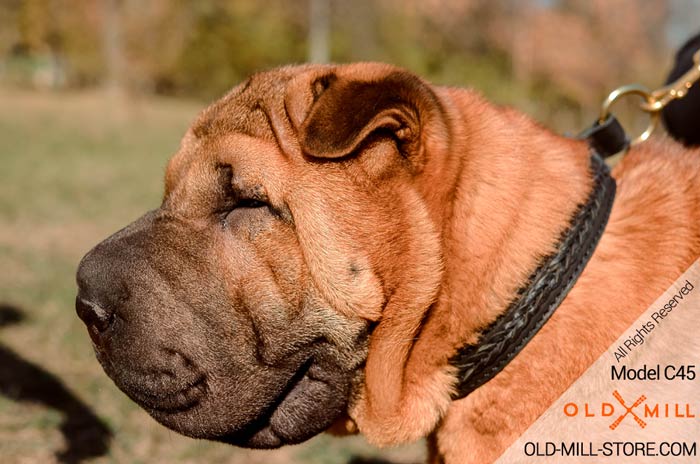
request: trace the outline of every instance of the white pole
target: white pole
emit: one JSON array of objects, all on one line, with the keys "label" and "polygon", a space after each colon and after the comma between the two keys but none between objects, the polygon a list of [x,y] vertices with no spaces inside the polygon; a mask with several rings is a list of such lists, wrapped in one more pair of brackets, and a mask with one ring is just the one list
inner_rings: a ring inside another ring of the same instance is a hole
[{"label": "white pole", "polygon": [[309,0],[309,21],[308,50],[308,61],[314,63],[328,63],[330,60],[329,39],[330,33],[330,0]]}]

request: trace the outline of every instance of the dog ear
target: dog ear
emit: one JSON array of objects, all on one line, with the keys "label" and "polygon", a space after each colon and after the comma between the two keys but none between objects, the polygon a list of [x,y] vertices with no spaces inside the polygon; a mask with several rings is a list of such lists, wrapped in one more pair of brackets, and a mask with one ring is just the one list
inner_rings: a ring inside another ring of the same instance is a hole
[{"label": "dog ear", "polygon": [[312,84],[313,104],[301,127],[299,138],[302,150],[306,155],[318,158],[337,158],[349,155],[356,151],[369,136],[381,132],[395,139],[399,151],[405,156],[415,154],[421,149],[423,128],[430,114],[441,110],[439,100],[428,85],[416,76],[406,71],[393,69],[380,76],[366,79],[328,74],[316,79]]}]

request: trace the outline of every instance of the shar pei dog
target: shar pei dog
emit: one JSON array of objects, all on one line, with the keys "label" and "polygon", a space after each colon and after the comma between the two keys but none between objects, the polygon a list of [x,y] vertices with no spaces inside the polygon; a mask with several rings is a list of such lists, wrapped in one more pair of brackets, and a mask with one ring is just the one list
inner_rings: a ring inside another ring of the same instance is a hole
[{"label": "shar pei dog", "polygon": [[86,325],[99,361],[114,383],[160,423],[184,435],[256,448],[273,448],[301,442],[325,431],[362,433],[375,445],[392,445],[427,437],[431,463],[481,463],[494,461],[700,254],[700,155],[671,142],[648,142],[632,149],[612,173],[618,188],[606,227],[585,268],[546,323],[489,379],[459,395],[464,366],[456,361],[465,348],[474,347],[523,292],[546,257],[555,255],[574,218],[597,187],[587,143],[556,135],[515,110],[494,106],[472,90],[435,86],[402,69],[382,64],[286,66],[253,76],[199,114],[167,166],[162,205],[100,243],[83,258],[78,270],[77,312]]}]

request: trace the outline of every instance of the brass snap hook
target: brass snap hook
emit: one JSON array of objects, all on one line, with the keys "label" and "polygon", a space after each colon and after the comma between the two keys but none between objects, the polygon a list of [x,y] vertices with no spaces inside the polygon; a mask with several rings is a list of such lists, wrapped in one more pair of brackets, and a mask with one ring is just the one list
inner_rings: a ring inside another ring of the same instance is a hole
[{"label": "brass snap hook", "polygon": [[[610,114],[612,105],[621,98],[626,96],[635,95],[643,98],[644,102],[640,107],[645,110],[645,104],[650,105],[655,102],[651,91],[641,85],[633,84],[629,84],[618,88],[611,92],[602,104],[601,111],[599,118],[600,123],[604,122]],[[645,131],[632,141],[633,145],[644,141],[648,139],[658,125],[660,115],[659,111],[647,111],[649,113],[650,121]]]},{"label": "brass snap hook", "polygon": [[625,96],[634,95],[641,97],[643,101],[640,105],[640,109],[649,114],[650,121],[645,131],[632,141],[632,146],[648,139],[658,125],[660,118],[660,113],[671,101],[685,97],[690,89],[700,78],[700,50],[693,55],[694,66],[674,82],[670,84],[653,91],[648,90],[647,88],[637,84],[626,85],[618,88],[611,92],[602,104],[599,120],[602,124],[611,113],[611,107],[618,100]]}]

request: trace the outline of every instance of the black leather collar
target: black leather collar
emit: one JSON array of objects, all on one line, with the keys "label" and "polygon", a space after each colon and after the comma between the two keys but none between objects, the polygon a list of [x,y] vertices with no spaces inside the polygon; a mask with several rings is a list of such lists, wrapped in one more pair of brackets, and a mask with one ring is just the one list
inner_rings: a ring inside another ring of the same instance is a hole
[{"label": "black leather collar", "polygon": [[463,398],[498,374],[523,348],[544,325],[564,299],[582,272],[594,251],[607,222],[615,195],[616,185],[601,157],[594,150],[590,160],[593,179],[593,188],[585,204],[579,206],[568,229],[563,233],[555,253],[545,258],[531,275],[527,284],[519,290],[515,299],[501,316],[483,330],[477,343],[463,346],[450,359],[450,364],[458,369],[454,400]]}]

